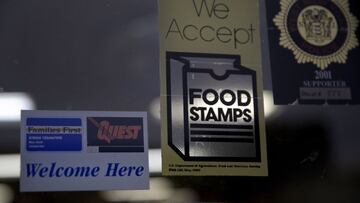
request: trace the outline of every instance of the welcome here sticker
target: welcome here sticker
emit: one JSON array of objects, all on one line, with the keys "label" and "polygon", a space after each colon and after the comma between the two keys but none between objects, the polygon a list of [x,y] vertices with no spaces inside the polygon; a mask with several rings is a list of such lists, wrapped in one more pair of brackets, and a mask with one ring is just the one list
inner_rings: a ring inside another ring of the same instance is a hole
[{"label": "welcome here sticker", "polygon": [[147,125],[146,113],[140,112],[84,112],[78,111],[22,111],[21,132],[21,170],[20,191],[72,191],[95,190],[126,189],[149,189]]}]

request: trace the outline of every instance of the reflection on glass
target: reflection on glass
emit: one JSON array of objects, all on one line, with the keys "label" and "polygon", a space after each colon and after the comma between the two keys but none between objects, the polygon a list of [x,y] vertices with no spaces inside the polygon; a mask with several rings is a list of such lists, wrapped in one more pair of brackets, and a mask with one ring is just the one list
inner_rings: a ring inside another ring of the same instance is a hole
[{"label": "reflection on glass", "polygon": [[21,110],[34,110],[35,108],[35,103],[30,95],[26,93],[15,92],[13,93],[0,93],[0,122],[20,122]]}]

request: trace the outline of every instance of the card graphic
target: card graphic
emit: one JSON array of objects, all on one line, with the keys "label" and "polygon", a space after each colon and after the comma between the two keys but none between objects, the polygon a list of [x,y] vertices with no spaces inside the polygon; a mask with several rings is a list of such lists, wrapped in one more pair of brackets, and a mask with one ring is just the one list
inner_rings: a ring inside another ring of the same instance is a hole
[{"label": "card graphic", "polygon": [[258,119],[256,91],[256,72],[240,65],[240,57],[235,55],[202,54],[167,52],[167,89],[168,109],[167,111],[169,120],[168,125],[168,139],[169,145],[175,151],[185,160],[212,161],[260,161]]},{"label": "card graphic", "polygon": [[354,0],[277,0],[274,2],[267,2],[266,6],[270,54],[274,100],[275,104],[360,104],[360,92],[357,90],[360,85],[360,83],[357,77],[360,73],[357,65],[360,61],[359,52],[359,32],[358,25],[359,13],[357,9],[359,5],[358,1]]},{"label": "card graphic", "polygon": [[87,120],[88,145],[88,152],[144,152],[143,126],[142,122],[142,118],[127,118],[105,117],[88,117]]}]

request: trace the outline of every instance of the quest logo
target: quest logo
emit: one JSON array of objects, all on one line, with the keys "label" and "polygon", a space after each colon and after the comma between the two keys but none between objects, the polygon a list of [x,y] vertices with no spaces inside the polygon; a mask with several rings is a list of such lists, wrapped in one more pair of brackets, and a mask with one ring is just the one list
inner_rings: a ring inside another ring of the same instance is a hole
[{"label": "quest logo", "polygon": [[88,152],[144,152],[143,127],[142,118],[108,117],[87,117],[88,148]]}]

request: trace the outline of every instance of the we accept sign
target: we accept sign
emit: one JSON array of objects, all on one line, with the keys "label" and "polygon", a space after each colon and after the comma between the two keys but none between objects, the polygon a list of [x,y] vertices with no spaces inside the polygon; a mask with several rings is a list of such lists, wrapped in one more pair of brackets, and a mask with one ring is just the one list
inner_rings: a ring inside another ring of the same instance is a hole
[{"label": "we accept sign", "polygon": [[[242,45],[254,43],[254,33],[256,30],[254,26],[251,22],[240,25],[218,24],[212,23],[211,20],[221,20],[225,21],[231,18],[232,12],[238,12],[237,8],[229,7],[232,5],[228,1],[212,0],[211,1],[205,0],[191,0],[192,5],[189,5],[191,11],[194,17],[194,21],[187,22],[181,17],[175,17],[171,19],[166,32],[165,39],[169,39],[192,42],[193,41],[197,41],[205,43],[210,43],[214,42],[228,44],[235,49],[239,48]],[[209,22],[199,23],[194,23],[197,19],[209,18]],[[183,3],[188,4],[191,2],[188,1]]]},{"label": "we accept sign", "polygon": [[161,88],[163,175],[234,175],[267,176],[267,164],[264,123],[262,96],[262,80],[259,15],[259,8],[258,1],[250,0],[160,0],[160,56]]}]

